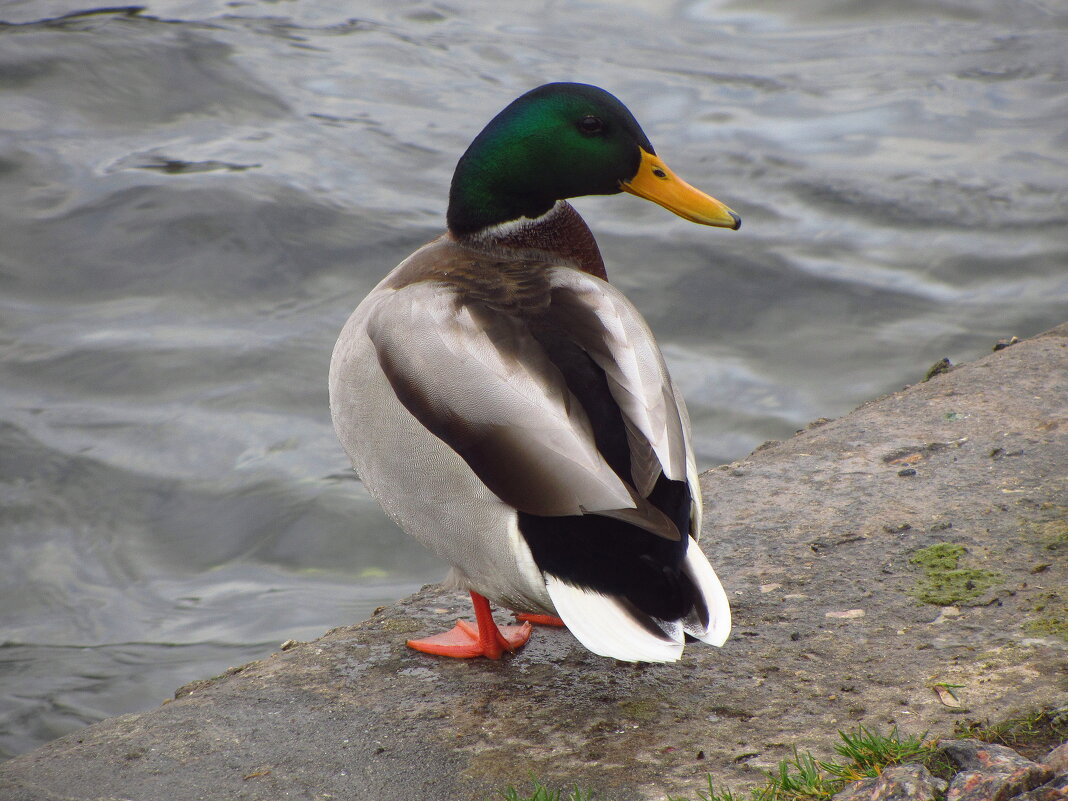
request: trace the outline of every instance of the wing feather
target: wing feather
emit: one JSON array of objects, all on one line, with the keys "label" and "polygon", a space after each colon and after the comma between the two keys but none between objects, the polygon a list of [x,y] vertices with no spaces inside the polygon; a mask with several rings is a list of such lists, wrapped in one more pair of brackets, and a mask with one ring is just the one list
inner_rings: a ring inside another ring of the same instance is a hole
[{"label": "wing feather", "polygon": [[642,495],[648,495],[662,470],[672,480],[686,480],[690,449],[687,431],[663,357],[647,324],[633,305],[622,293],[600,279],[573,270],[555,269],[550,276],[553,292],[552,313],[557,324],[568,328],[606,374],[611,391],[628,424],[635,484]]},{"label": "wing feather", "polygon": [[456,299],[447,286],[434,282],[422,282],[386,292],[369,317],[367,329],[383,370],[400,401],[425,427],[460,453],[483,482],[505,502],[532,515],[557,516],[636,508],[633,494],[596,449],[590,424],[580,403],[573,402],[563,380],[519,319],[506,315],[477,315]]}]

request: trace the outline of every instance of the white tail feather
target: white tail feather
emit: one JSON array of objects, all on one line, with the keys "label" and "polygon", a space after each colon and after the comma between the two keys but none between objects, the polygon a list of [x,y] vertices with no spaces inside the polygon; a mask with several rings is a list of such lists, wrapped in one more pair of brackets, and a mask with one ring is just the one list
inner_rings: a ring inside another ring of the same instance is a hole
[{"label": "white tail feather", "polygon": [[706,629],[689,620],[683,621],[686,633],[704,642],[718,647],[723,645],[731,632],[731,615],[728,598],[716,574],[696,541],[691,538],[688,545],[684,570],[688,573],[704,599],[709,612],[709,623]]},{"label": "white tail feather", "polygon": [[[709,622],[707,628],[693,615],[681,621],[664,621],[650,617],[643,624],[622,600],[588,589],[576,587],[546,574],[546,587],[558,614],[577,639],[589,650],[600,655],[631,662],[675,662],[682,656],[684,645],[684,632],[706,643],[721,647],[730,634],[731,618],[727,596],[713,569],[696,542],[691,538],[688,545],[684,568],[703,597],[709,612]],[[649,623],[663,630],[659,636],[650,629]]]},{"label": "white tail feather", "polygon": [[588,589],[578,588],[552,576],[546,576],[546,586],[557,612],[574,636],[589,650],[600,655],[625,661],[658,662],[676,661],[683,655],[682,633],[677,641],[669,639],[667,633],[659,638],[641,623],[616,599]]}]

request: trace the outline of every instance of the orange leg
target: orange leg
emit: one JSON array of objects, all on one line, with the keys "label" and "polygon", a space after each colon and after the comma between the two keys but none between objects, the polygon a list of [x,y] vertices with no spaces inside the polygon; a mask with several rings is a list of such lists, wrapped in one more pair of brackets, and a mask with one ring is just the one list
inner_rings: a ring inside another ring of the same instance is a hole
[{"label": "orange leg", "polygon": [[538,625],[561,627],[567,626],[562,619],[556,616],[551,615],[527,613],[514,613],[515,618],[520,621]]},{"label": "orange leg", "polygon": [[498,627],[493,619],[488,599],[471,590],[476,620],[475,624],[460,619],[450,631],[417,640],[408,640],[408,646],[425,653],[460,658],[483,656],[493,659],[499,659],[505,650],[513,652],[524,645],[530,637],[532,627],[530,623]]}]

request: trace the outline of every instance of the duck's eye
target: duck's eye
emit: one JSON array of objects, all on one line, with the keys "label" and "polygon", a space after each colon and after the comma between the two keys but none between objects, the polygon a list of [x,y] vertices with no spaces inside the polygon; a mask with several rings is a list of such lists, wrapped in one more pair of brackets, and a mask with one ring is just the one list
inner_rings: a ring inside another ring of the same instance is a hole
[{"label": "duck's eye", "polygon": [[588,135],[593,135],[598,134],[604,131],[604,122],[599,117],[588,115],[578,121],[577,126],[581,133]]}]

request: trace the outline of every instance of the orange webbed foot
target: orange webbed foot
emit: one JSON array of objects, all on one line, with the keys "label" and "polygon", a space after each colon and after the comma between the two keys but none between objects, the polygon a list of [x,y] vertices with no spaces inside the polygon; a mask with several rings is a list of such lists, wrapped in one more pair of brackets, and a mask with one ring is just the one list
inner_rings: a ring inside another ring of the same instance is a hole
[{"label": "orange webbed foot", "polygon": [[513,652],[527,643],[532,631],[532,625],[528,621],[518,625],[498,626],[493,620],[488,601],[482,596],[472,591],[471,596],[475,607],[476,623],[459,619],[453,629],[447,632],[416,640],[406,641],[409,647],[425,653],[456,658],[470,658],[482,656],[492,659],[499,659],[504,651]]},{"label": "orange webbed foot", "polygon": [[478,626],[467,620],[457,620],[455,625],[450,630],[417,640],[408,640],[408,647],[424,653],[439,656],[449,656],[459,659],[470,659],[476,656],[483,656],[498,660],[505,651],[514,651],[525,646],[533,628],[528,622],[518,626],[496,626],[499,638],[495,637],[493,645],[485,649],[478,636]]}]

